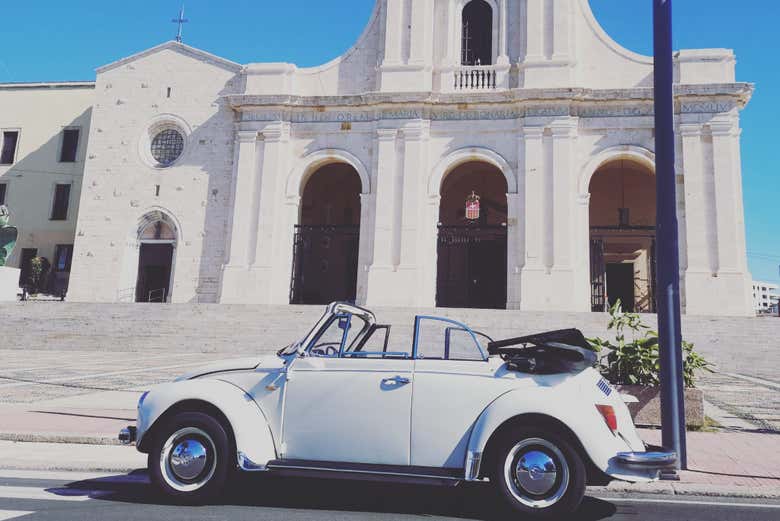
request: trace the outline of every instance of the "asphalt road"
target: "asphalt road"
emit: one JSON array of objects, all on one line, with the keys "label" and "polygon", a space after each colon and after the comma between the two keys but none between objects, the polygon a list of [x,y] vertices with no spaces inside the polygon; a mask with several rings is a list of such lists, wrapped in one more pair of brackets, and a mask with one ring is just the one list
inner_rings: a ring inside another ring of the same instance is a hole
[{"label": "asphalt road", "polygon": [[[13,471],[0,469],[0,520],[110,521],[115,520],[169,521],[186,520],[363,520],[430,519],[485,520],[520,519],[503,509],[489,486],[479,485],[445,488],[375,484],[355,482],[251,477],[240,481],[223,499],[222,504],[198,507],[184,507],[168,504],[154,494],[144,473],[140,472],[126,476],[94,476],[72,473]],[[579,513],[569,518],[584,521],[605,519],[650,521],[775,520],[780,519],[780,502],[672,496],[616,497],[587,497]]]}]

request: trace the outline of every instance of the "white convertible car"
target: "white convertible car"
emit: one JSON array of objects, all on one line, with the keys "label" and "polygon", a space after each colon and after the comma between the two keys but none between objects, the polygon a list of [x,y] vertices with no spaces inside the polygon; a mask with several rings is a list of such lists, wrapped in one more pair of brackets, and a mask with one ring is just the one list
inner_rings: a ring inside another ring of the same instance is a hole
[{"label": "white convertible car", "polygon": [[452,485],[465,481],[491,481],[516,511],[540,515],[568,513],[578,509],[587,484],[605,484],[611,480],[644,481],[657,479],[661,470],[676,466],[676,454],[646,446],[638,436],[622,396],[592,368],[595,358],[579,330],[567,330],[496,342],[460,323],[444,318],[417,316],[410,335],[377,323],[373,312],[352,305],[334,302],[306,336],[272,356],[220,363],[145,392],[139,401],[137,426],[122,430],[120,440],[148,454],[148,466],[153,483],[169,496],[184,502],[215,500],[234,470],[280,475],[381,480]]}]

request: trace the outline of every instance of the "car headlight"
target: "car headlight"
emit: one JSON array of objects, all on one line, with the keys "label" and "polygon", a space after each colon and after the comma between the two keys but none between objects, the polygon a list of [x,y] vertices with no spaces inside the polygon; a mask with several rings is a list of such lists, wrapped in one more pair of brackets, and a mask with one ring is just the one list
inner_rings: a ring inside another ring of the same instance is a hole
[{"label": "car headlight", "polygon": [[149,391],[145,391],[141,396],[138,403],[138,408],[140,409],[142,406],[149,393]]}]

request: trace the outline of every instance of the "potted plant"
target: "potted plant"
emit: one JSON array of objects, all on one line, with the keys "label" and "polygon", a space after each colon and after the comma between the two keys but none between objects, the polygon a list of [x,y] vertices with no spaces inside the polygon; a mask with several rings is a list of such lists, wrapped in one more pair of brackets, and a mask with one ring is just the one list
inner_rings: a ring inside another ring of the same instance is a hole
[{"label": "potted plant", "polygon": [[[643,323],[640,314],[623,312],[622,303],[618,300],[609,310],[608,330],[615,332],[614,342],[599,338],[589,339],[590,346],[598,353],[604,353],[599,362],[600,370],[606,379],[616,386],[620,392],[636,397],[640,401],[628,404],[635,422],[639,425],[660,426],[660,379],[659,344],[658,333]],[[683,369],[685,392],[686,425],[693,427],[701,427],[704,423],[703,393],[695,388],[697,373],[701,371],[715,372],[713,366],[694,350],[694,344],[683,341]]]}]

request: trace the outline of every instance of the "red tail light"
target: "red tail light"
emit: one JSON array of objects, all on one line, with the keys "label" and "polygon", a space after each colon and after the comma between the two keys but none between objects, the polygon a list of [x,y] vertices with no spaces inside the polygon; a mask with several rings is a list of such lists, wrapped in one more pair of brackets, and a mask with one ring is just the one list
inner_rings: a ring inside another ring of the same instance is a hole
[{"label": "red tail light", "polygon": [[613,407],[608,405],[596,405],[597,409],[603,418],[605,422],[609,428],[613,433],[617,432],[618,428],[617,422],[617,418]]}]

